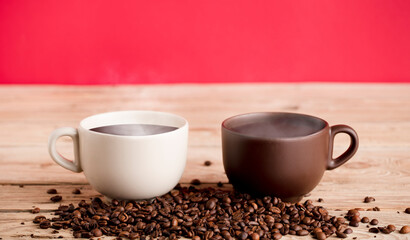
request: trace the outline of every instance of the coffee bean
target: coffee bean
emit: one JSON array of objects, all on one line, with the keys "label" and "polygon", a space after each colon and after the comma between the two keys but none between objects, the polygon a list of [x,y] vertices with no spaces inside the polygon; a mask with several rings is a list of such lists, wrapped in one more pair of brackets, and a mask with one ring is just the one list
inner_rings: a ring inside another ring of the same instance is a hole
[{"label": "coffee bean", "polygon": [[410,214],[410,207],[405,209],[405,213]]},{"label": "coffee bean", "polygon": [[118,220],[122,222],[127,222],[128,220],[128,216],[125,212],[121,212],[118,217]]},{"label": "coffee bean", "polygon": [[346,234],[342,232],[336,231],[336,236],[339,238],[347,238],[347,234]]},{"label": "coffee bean", "polygon": [[198,179],[193,179],[191,182],[192,185],[200,185],[201,183],[202,182]]},{"label": "coffee bean", "polygon": [[390,234],[392,231],[386,227],[379,227],[380,232],[381,232],[385,234]]},{"label": "coffee bean", "polygon": [[207,166],[211,166],[212,164],[212,162],[208,160],[204,162],[204,165]]},{"label": "coffee bean", "polygon": [[33,221],[33,223],[40,223],[41,221],[46,219],[46,217],[41,215],[37,216],[36,216]]},{"label": "coffee bean", "polygon": [[247,233],[242,231],[242,233],[241,231],[238,235],[238,238],[242,240],[247,239],[248,235]]},{"label": "coffee bean", "polygon": [[366,196],[368,197],[365,197],[363,202],[366,203],[374,202],[375,200],[375,198],[373,197]]},{"label": "coffee bean", "polygon": [[370,225],[378,225],[378,223],[379,223],[377,219],[373,219],[370,221]]},{"label": "coffee bean", "polygon": [[346,228],[344,231],[345,234],[349,234],[353,233],[353,230],[350,228]]},{"label": "coffee bean", "polygon": [[223,187],[223,184],[220,180],[217,184],[217,187]]},{"label": "coffee bean", "polygon": [[75,195],[81,194],[81,190],[77,188],[75,188],[72,192],[72,194],[77,194]]},{"label": "coffee bean", "polygon": [[103,235],[100,229],[96,228],[91,231],[91,232],[94,237],[99,237]]},{"label": "coffee bean", "polygon": [[39,227],[42,229],[47,229],[51,227],[51,225],[50,221],[45,219],[46,220],[43,220],[39,223]]},{"label": "coffee bean", "polygon": [[363,217],[361,220],[362,223],[369,223],[369,218],[367,217]]},{"label": "coffee bean", "polygon": [[306,230],[299,230],[295,233],[299,236],[305,236],[309,234],[310,233]]},{"label": "coffee bean", "polygon": [[349,224],[349,226],[358,227],[359,226],[359,222],[357,221],[350,221]]},{"label": "coffee bean", "polygon": [[315,228],[312,230],[313,235],[314,234],[315,234],[319,232],[323,232],[323,230],[319,227]]},{"label": "coffee bean", "polygon": [[216,203],[217,199],[211,199],[206,202],[206,207],[208,210],[212,210],[216,207]]},{"label": "coffee bean", "polygon": [[275,223],[274,226],[274,228],[278,229],[282,229],[283,228],[283,224],[281,223]]},{"label": "coffee bean", "polygon": [[128,237],[128,238],[133,240],[134,239],[138,239],[140,235],[138,233],[132,232],[131,232]]},{"label": "coffee bean", "polygon": [[373,227],[369,229],[369,232],[374,233],[379,233],[379,229],[374,227]]},{"label": "coffee bean", "polygon": [[224,230],[221,232],[222,237],[226,239],[231,238],[231,236],[229,232],[230,231]]},{"label": "coffee bean", "polygon": [[129,234],[129,232],[127,231],[121,231],[118,236],[121,237],[123,237],[128,238]]},{"label": "coffee bean", "polygon": [[92,236],[93,235],[89,232],[82,232],[81,234],[81,238],[91,238]]},{"label": "coffee bean", "polygon": [[191,239],[194,240],[200,240],[202,239],[198,236],[195,236]]},{"label": "coffee bean", "polygon": [[277,207],[272,207],[268,209],[270,210],[268,211],[270,211],[275,214],[280,214],[281,212],[281,210]]},{"label": "coffee bean", "polygon": [[294,225],[292,228],[292,230],[297,231],[302,230],[302,227],[298,225]]},{"label": "coffee bean", "polygon": [[327,238],[326,234],[323,232],[317,232],[316,234],[316,238],[319,240],[323,240]]},{"label": "coffee bean", "polygon": [[338,217],[337,219],[336,217],[336,222],[339,224],[344,224],[345,223],[345,219],[342,217]]},{"label": "coffee bean", "polygon": [[31,213],[36,214],[40,212],[40,208],[37,207],[33,209],[32,208]]},{"label": "coffee bean", "polygon": [[397,228],[393,225],[391,224],[386,227],[392,232],[394,232],[396,229]]},{"label": "coffee bean", "polygon": [[282,234],[278,233],[274,233],[273,235],[273,239],[277,240],[282,238]]},{"label": "coffee bean", "polygon": [[360,222],[361,220],[362,219],[358,216],[356,215],[352,217],[351,217],[350,221],[356,222]]},{"label": "coffee bean", "polygon": [[376,207],[373,208],[373,211],[380,211],[380,208],[376,206]]},{"label": "coffee bean", "polygon": [[49,199],[53,202],[60,202],[62,200],[62,196],[58,195],[52,197]]},{"label": "coffee bean", "polygon": [[320,199],[319,197],[318,202],[324,202],[324,201],[321,197]]},{"label": "coffee bean", "polygon": [[347,215],[348,219],[354,216],[360,216],[360,212],[359,211],[355,209],[352,209],[348,211]]},{"label": "coffee bean", "polygon": [[82,216],[80,211],[78,210],[76,210],[72,213],[73,217],[80,218],[82,217],[80,216]]},{"label": "coffee bean", "polygon": [[51,224],[51,227],[58,230],[62,228],[63,228],[63,224],[59,223],[60,222],[55,222]]},{"label": "coffee bean", "polygon": [[251,239],[254,240],[259,240],[260,239],[260,235],[258,233],[254,233],[251,235]]},{"label": "coffee bean", "polygon": [[406,225],[407,226],[403,226],[400,230],[399,232],[402,234],[405,234],[410,233],[410,226]]},{"label": "coffee bean", "polygon": [[49,194],[57,194],[57,190],[55,189],[48,189],[47,192]]}]

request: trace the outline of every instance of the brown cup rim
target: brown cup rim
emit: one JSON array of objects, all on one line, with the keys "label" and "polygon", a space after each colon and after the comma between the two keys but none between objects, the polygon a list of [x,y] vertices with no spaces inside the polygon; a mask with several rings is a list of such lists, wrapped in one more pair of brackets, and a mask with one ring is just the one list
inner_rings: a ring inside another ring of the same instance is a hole
[{"label": "brown cup rim", "polygon": [[[321,118],[314,116],[306,114],[297,113],[289,112],[252,112],[248,113],[245,113],[232,116],[224,120],[221,125],[223,129],[227,130],[231,133],[242,137],[260,140],[275,141],[291,141],[307,139],[320,134],[328,128],[329,126],[328,122]],[[275,114],[279,114],[296,115],[311,118],[313,118],[323,122],[324,123],[324,127],[317,131],[313,133],[307,135],[292,137],[261,137],[253,136],[237,132],[231,129],[227,126],[227,122],[240,117],[252,115],[256,115],[258,114],[265,114],[263,115],[270,114],[268,115]]]}]

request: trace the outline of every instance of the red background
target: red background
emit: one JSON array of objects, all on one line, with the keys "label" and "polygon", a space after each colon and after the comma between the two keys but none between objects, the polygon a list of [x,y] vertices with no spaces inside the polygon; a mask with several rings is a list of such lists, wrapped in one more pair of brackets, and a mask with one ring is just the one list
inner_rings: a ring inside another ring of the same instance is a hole
[{"label": "red background", "polygon": [[206,82],[298,82],[302,81],[351,82],[410,82],[410,1],[406,0],[351,0],[291,1],[251,0],[247,1],[233,0],[183,0],[127,1],[103,0],[0,0],[0,83],[104,84]]}]

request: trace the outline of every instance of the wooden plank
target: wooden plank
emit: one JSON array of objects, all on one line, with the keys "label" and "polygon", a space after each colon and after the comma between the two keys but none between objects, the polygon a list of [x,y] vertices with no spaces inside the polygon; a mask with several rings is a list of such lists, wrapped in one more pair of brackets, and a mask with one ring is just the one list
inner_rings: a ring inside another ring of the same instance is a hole
[{"label": "wooden plank", "polygon": [[[34,234],[33,239],[55,239],[62,235],[64,239],[74,240],[71,230],[59,230],[59,234],[52,234],[52,229],[40,229],[32,222],[33,216],[31,213],[0,213],[0,238],[5,239],[31,239],[31,234]],[[399,234],[397,231],[388,235],[379,233],[380,234],[373,234],[368,232],[368,228],[365,227],[365,224],[361,224],[358,228],[353,228],[354,233],[350,234],[348,239],[355,237],[358,239],[376,239],[403,240],[408,239],[408,235]],[[393,211],[386,211],[384,212],[366,212],[366,216],[370,218],[377,218],[381,224],[378,225],[384,226],[393,222],[396,222],[396,227],[400,227],[409,220],[402,216],[405,214],[398,214]],[[286,240],[313,239],[309,236],[303,237],[287,235],[281,239]],[[330,214],[336,215],[340,214],[340,211],[330,211]],[[101,239],[116,239],[112,237],[101,237]],[[339,239],[334,236],[327,239]],[[45,214],[46,217],[52,217],[48,214]],[[24,221],[24,225],[20,224]],[[377,239],[373,237],[377,235]]]},{"label": "wooden plank", "polygon": [[[0,87],[0,113],[3,120],[22,120],[41,119],[55,123],[71,120],[77,122],[84,117],[99,112],[127,109],[148,109],[174,112],[186,116],[189,120],[196,119],[200,127],[207,121],[217,124],[225,118],[238,113],[253,111],[297,111],[320,115],[332,122],[341,120],[350,121],[356,120],[385,121],[409,120],[409,98],[410,86],[406,85],[396,85],[376,84],[372,85],[310,84],[245,84],[241,85],[196,85],[142,86],[100,87]],[[204,116],[206,121],[201,122]],[[30,96],[26,96],[28,91]]]},{"label": "wooden plank", "polygon": [[[387,188],[382,191],[375,185],[365,186],[357,188],[349,182],[341,182],[337,184],[328,181],[320,183],[304,200],[310,199],[314,201],[316,205],[321,205],[331,210],[339,209],[344,210],[348,210],[352,208],[371,208],[377,206],[383,211],[391,211],[395,210],[402,213],[410,204],[410,200],[406,197],[408,194],[405,190],[404,186],[400,186],[402,191],[398,191],[398,188]],[[58,184],[53,183],[40,185],[34,184],[21,187],[18,185],[0,185],[0,212],[7,212],[20,211],[27,212],[33,208],[33,206],[40,207],[44,212],[48,212],[54,209],[60,204],[76,203],[83,199],[88,200],[92,197],[102,196],[97,192],[88,184]],[[53,203],[49,200],[52,195],[47,194],[46,191],[51,188],[55,188],[63,198],[63,201],[59,203]],[[373,196],[377,201],[370,203],[363,203],[363,199],[367,196]],[[80,188],[83,194],[77,195],[72,194],[72,190],[76,188]],[[199,185],[201,187],[216,187],[216,183],[207,183]],[[232,189],[230,184],[225,183],[223,189]],[[320,198],[325,200],[319,204],[316,200]],[[410,214],[402,214],[409,218],[410,220]],[[186,187],[190,184],[182,184]]]},{"label": "wooden plank", "polygon": [[[330,179],[339,179],[342,181],[355,181],[359,179],[368,183],[376,183],[387,188],[395,187],[389,183],[400,184],[410,184],[410,148],[388,148],[372,149],[360,148],[356,155],[346,164],[335,170],[326,172],[324,180]],[[1,166],[0,169],[0,183],[44,183],[48,184],[53,182],[62,183],[85,183],[86,181],[82,173],[74,173],[61,167],[52,161],[48,155],[46,149],[36,147],[34,148],[8,148],[6,152],[0,151]],[[189,150],[187,165],[181,180],[184,184],[195,178],[199,178],[209,182],[227,181],[223,167],[221,151],[219,147],[191,147]],[[205,160],[209,160],[213,162],[212,166],[207,167],[203,165]],[[344,148],[338,151],[344,151]]]},{"label": "wooden plank", "polygon": [[[191,126],[191,142],[195,145],[216,145],[220,143],[219,134],[220,124],[225,118],[240,113],[256,111],[292,111],[313,114],[325,118],[331,124],[343,123],[352,125],[358,132],[363,142],[367,142],[392,145],[398,143],[408,146],[410,142],[410,134],[401,134],[405,132],[410,132],[410,87],[406,85],[367,85],[313,84],[270,84],[252,85],[210,85],[205,87],[196,85],[103,87],[0,87],[0,123],[5,137],[0,137],[0,146],[44,144],[48,136],[54,128],[65,126],[71,126],[76,127],[81,119],[92,114],[107,111],[130,109],[148,109],[174,112],[187,118]],[[246,100],[240,97],[246,95]],[[26,92],[30,92],[29,98]],[[24,125],[24,131],[20,130]]]},{"label": "wooden plank", "polygon": [[[332,125],[339,124],[347,124],[352,126],[358,133],[361,142],[361,146],[377,148],[391,146],[401,146],[410,147],[410,134],[403,134],[410,131],[410,121],[376,123],[366,122],[348,122],[341,120],[329,123]],[[55,128],[67,126],[77,127],[78,123],[63,121],[59,124],[41,121],[41,122],[32,121],[28,122],[18,122],[16,121],[3,123],[0,121],[3,131],[4,137],[0,137],[0,147],[23,146],[47,146],[48,137]],[[189,142],[190,146],[221,146],[221,137],[220,130],[223,119],[217,124],[206,124],[201,127],[190,126]],[[339,143],[341,146],[346,145],[347,141]],[[191,125],[198,125],[194,119]],[[21,131],[22,126],[24,126],[24,131]]]},{"label": "wooden plank", "polygon": [[[350,125],[356,129],[360,138],[360,148],[353,159],[338,169],[326,172],[321,182],[308,198],[313,199],[323,198],[325,202],[321,204],[339,214],[343,213],[334,209],[345,210],[356,207],[364,208],[378,206],[382,212],[364,212],[365,216],[379,218],[381,225],[392,223],[398,226],[410,223],[409,214],[403,214],[403,210],[410,205],[410,156],[410,84],[310,84],[224,84],[202,85],[150,85],[82,87],[66,86],[0,86],[0,126],[2,130],[0,137],[0,185],[0,217],[0,239],[28,239],[32,233],[39,238],[55,238],[60,235],[71,240],[71,234],[65,231],[53,236],[50,232],[35,228],[31,222],[33,215],[28,212],[33,206],[39,206],[47,214],[59,204],[49,202],[49,196],[44,192],[53,186],[61,191],[66,203],[98,195],[88,184],[83,174],[76,174],[62,168],[51,160],[47,152],[47,138],[53,129],[63,126],[77,126],[82,118],[101,112],[132,109],[165,111],[183,115],[190,123],[191,130],[187,166],[180,183],[187,183],[197,178],[214,186],[217,181],[227,182],[222,163],[220,124],[226,118],[240,113],[260,111],[287,111],[311,114],[324,118],[332,125],[342,123]],[[348,142],[348,136],[337,136],[335,155],[342,153]],[[58,149],[66,156],[72,155],[70,140],[62,139]],[[374,239],[363,225],[350,238],[355,236],[359,239]],[[389,235],[378,234],[376,239],[408,239],[408,235],[395,234]],[[81,187],[84,193],[80,196],[72,195],[71,190],[76,187]],[[376,197],[376,202],[366,204],[361,201],[366,196]],[[210,160],[214,163],[209,168],[203,165],[204,160]],[[22,189],[18,184],[26,184]],[[284,239],[303,239],[288,237]]]},{"label": "wooden plank", "polygon": [[[18,186],[0,186],[1,193],[0,204],[0,237],[4,239],[24,238],[29,238],[30,234],[34,234],[35,238],[43,238],[47,239],[54,238],[61,236],[68,239],[73,239],[70,230],[60,230],[58,234],[51,234],[51,230],[41,230],[32,221],[35,215],[29,212],[34,206],[42,208],[40,214],[48,217],[52,217],[52,210],[56,209],[60,204],[77,203],[82,199],[88,200],[92,197],[98,196],[98,193],[91,189],[90,185],[67,185],[58,186],[40,185],[29,185],[22,188]],[[410,215],[403,212],[404,209],[403,202],[394,200],[393,198],[380,198],[376,196],[376,202],[371,204],[362,202],[363,198],[355,199],[354,195],[350,201],[338,201],[337,196],[334,198],[324,198],[325,201],[320,203],[316,202],[315,205],[321,205],[327,208],[332,215],[339,216],[345,214],[347,210],[353,207],[358,207],[367,208],[375,205],[382,206],[380,212],[368,211],[362,211],[360,216],[366,216],[370,218],[377,218],[379,221],[379,226],[383,226],[394,223],[398,228],[410,222]],[[367,224],[361,224],[359,228],[354,228],[354,234],[349,235],[349,239],[352,237],[358,237],[358,239],[365,239],[375,236],[369,232],[365,225]],[[59,203],[52,203],[49,199],[51,195],[45,193],[51,187],[56,187],[59,192],[63,197],[63,201]],[[401,235],[396,232],[389,235],[377,234],[377,239],[406,239],[407,235]],[[305,199],[317,199],[323,192],[317,191]],[[75,188],[81,188],[83,194],[79,195],[74,195],[70,192]],[[299,239],[301,237],[287,236],[283,239]],[[350,191],[350,188],[346,191],[341,191],[342,195]],[[404,193],[402,196],[395,196],[395,198],[405,197]],[[202,187],[214,186],[207,184]],[[7,198],[2,197],[7,196]]]},{"label": "wooden plank", "polygon": [[[33,239],[55,239],[62,235],[64,239],[74,239],[70,230],[59,230],[59,234],[52,234],[52,229],[39,229],[37,224],[31,223],[35,215],[25,212],[13,213],[15,212],[8,213],[0,212],[0,238],[5,240],[10,239],[32,239],[31,234],[34,234]],[[394,211],[386,211],[382,212],[365,212],[364,215],[369,217],[370,219],[377,218],[380,226],[385,226],[394,222],[396,227],[400,227],[408,223],[409,219],[403,214],[398,214]],[[408,239],[408,235],[399,234],[397,230],[393,233],[387,235],[382,233],[376,234],[369,233],[365,223],[356,228],[353,228],[353,233],[349,235],[348,239],[352,239],[353,237],[357,237],[357,239],[378,239],[403,240]],[[313,239],[309,236],[303,237],[287,235],[281,239],[286,240]],[[342,211],[329,211],[330,214],[335,215],[340,215]],[[49,212],[45,214],[41,214],[47,217],[52,217]],[[100,239],[116,239],[112,237],[103,237]],[[339,239],[334,236],[327,239]],[[23,221],[24,225],[21,224]]]}]

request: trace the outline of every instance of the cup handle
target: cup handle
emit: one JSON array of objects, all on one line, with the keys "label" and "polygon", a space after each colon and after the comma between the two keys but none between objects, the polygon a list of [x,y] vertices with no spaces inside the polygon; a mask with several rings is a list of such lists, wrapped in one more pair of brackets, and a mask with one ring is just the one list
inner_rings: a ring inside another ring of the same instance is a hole
[{"label": "cup handle", "polygon": [[[327,170],[331,170],[336,168],[343,164],[351,158],[356,152],[358,148],[359,143],[358,136],[354,129],[353,130],[350,126],[344,125],[335,125],[330,128],[330,137],[329,152],[329,156],[327,164]],[[333,153],[334,139],[336,134],[338,134],[339,133],[345,133],[349,135],[350,137],[350,145],[346,151],[338,157],[334,159],[332,158]]]},{"label": "cup handle", "polygon": [[[64,128],[59,128],[53,131],[49,137],[48,146],[49,153],[51,157],[56,163],[65,168],[74,172],[82,172],[81,163],[80,165],[79,148],[79,137],[77,129],[69,127],[62,127]],[[56,141],[63,136],[68,136],[72,138],[74,147],[74,160],[72,161],[67,159],[57,152],[56,147]]]}]

